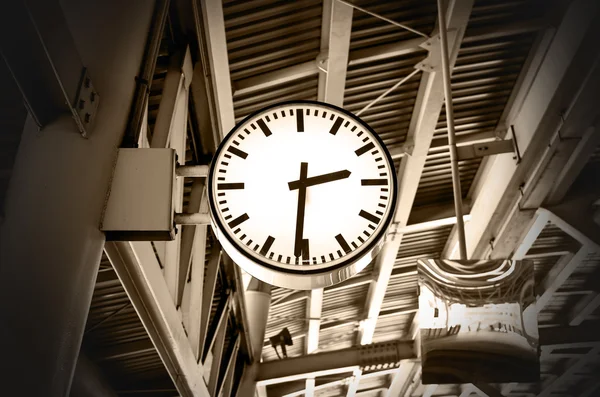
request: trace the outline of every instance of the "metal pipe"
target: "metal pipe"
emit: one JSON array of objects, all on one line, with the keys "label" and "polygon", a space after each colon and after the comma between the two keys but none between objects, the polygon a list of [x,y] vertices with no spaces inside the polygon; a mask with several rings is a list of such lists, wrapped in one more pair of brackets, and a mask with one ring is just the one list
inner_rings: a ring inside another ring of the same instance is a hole
[{"label": "metal pipe", "polygon": [[450,154],[452,177],[456,223],[459,245],[460,259],[467,260],[466,242],[463,217],[462,202],[462,197],[458,164],[457,145],[456,147],[452,96],[447,37],[447,30],[445,14],[445,9],[443,6],[443,0],[437,0],[438,10],[438,21],[440,37],[442,72],[444,90],[446,118],[447,122],[448,138],[448,143]]},{"label": "metal pipe", "polygon": [[209,225],[211,222],[210,217],[208,213],[176,213],[174,217],[174,223],[180,225]]},{"label": "metal pipe", "polygon": [[383,20],[394,25],[409,31],[426,38],[429,38],[429,36],[421,32],[411,28],[405,25],[387,18],[380,15],[367,10],[352,3],[344,0],[336,0],[341,3],[345,4],[354,8],[358,9],[358,10],[373,16]]},{"label": "metal pipe", "polygon": [[189,165],[187,166],[180,166],[176,167],[176,175],[180,177],[199,178],[207,177],[209,170],[209,165]]},{"label": "metal pipe", "polygon": [[156,2],[150,30],[146,44],[143,61],[140,73],[136,79],[136,86],[129,117],[128,124],[122,143],[121,147],[132,148],[136,148],[141,132],[145,110],[147,109],[149,97],[151,81],[153,77],[160,48],[161,41],[168,16],[170,0],[160,0]]},{"label": "metal pipe", "polygon": [[361,110],[357,113],[356,112],[356,116],[359,116],[375,104],[380,100],[386,96],[395,89],[401,85],[415,75],[420,71],[419,69],[415,69],[415,70],[398,82],[393,86],[387,90],[368,104]]}]

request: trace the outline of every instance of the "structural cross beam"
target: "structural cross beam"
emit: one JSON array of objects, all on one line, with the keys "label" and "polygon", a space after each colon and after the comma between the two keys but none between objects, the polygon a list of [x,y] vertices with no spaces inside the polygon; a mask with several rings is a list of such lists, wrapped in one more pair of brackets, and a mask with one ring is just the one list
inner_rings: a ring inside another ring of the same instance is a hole
[{"label": "structural cross beam", "polygon": [[[566,187],[571,184],[581,166],[580,162],[568,160],[574,154],[583,153],[580,141],[593,142],[594,138],[588,131],[595,119],[596,109],[590,104],[598,102],[598,56],[586,50],[593,43],[600,29],[598,25],[599,4],[582,0],[570,2],[556,28],[541,31],[537,46],[530,54],[499,123],[500,126],[510,126],[515,132],[522,158],[518,164],[509,156],[496,156],[485,160],[479,173],[486,176],[478,180],[472,190],[475,194],[471,213],[473,220],[466,225],[467,251],[470,257],[487,257],[489,253],[492,258],[510,257],[518,247],[535,215],[535,210],[547,199],[560,198]],[[443,256],[452,258],[456,250],[456,236],[451,236]],[[494,247],[490,250],[490,242],[494,238]]]}]

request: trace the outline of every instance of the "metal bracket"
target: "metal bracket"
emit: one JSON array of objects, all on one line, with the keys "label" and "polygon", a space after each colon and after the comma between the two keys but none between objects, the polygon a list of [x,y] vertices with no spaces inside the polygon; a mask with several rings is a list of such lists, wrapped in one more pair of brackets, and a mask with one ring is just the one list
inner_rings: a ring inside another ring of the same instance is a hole
[{"label": "metal bracket", "polygon": [[458,160],[460,161],[489,156],[492,155],[506,153],[515,153],[516,151],[513,139],[507,139],[481,143],[477,143],[469,145],[461,146],[457,147]]},{"label": "metal bracket", "polygon": [[401,227],[401,223],[399,222],[393,222],[389,227],[388,233],[386,233],[384,242],[390,242],[395,240],[400,233],[398,231]]},{"label": "metal bracket", "polygon": [[403,154],[412,155],[415,145],[414,139],[411,137],[412,138],[407,138],[405,142],[402,144],[401,149]]},{"label": "metal bracket", "polygon": [[441,56],[440,39],[439,34],[432,37],[424,42],[420,46],[428,51],[428,55],[427,58],[415,65],[415,68],[420,70],[424,72],[435,72],[441,70]]},{"label": "metal bracket", "polygon": [[75,103],[71,106],[71,110],[76,123],[83,137],[88,137],[96,115],[100,97],[94,88],[90,78],[87,72],[87,68],[84,68],[83,73]]},{"label": "metal bracket", "polygon": [[519,164],[520,163],[522,159],[519,148],[518,144],[518,140],[517,139],[513,124],[510,128],[512,137],[514,143],[516,156],[515,155],[516,163]]},{"label": "metal bracket", "polygon": [[322,52],[317,55],[315,62],[316,60],[316,65],[319,70],[325,73],[329,72],[328,71],[328,62],[329,60],[328,53],[324,52]]},{"label": "metal bracket", "polygon": [[[428,57],[422,61],[415,65],[415,68],[420,70],[424,72],[441,72],[441,46],[439,33],[435,35],[421,44],[420,47],[428,51]],[[453,42],[455,37],[457,33],[457,29],[448,30],[448,41]]]}]

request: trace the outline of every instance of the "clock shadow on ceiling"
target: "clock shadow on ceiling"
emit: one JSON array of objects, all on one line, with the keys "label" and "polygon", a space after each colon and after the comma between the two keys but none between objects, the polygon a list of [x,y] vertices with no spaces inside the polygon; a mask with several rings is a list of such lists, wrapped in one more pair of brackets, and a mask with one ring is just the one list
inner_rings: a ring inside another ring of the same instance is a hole
[{"label": "clock shadow on ceiling", "polygon": [[346,110],[329,104],[313,101],[288,101],[266,107],[248,116],[234,127],[221,142],[213,158],[208,175],[209,209],[214,229],[226,253],[242,268],[255,277],[273,285],[294,289],[314,289],[336,284],[354,275],[367,266],[377,253],[394,215],[397,202],[397,181],[392,159],[382,140],[366,123]]}]

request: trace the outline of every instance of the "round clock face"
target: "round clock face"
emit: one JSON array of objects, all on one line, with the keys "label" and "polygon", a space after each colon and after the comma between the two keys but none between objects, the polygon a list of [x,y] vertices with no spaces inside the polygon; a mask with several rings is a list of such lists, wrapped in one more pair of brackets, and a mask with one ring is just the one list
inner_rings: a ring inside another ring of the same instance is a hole
[{"label": "round clock face", "polygon": [[249,116],[235,127],[221,143],[211,165],[208,184],[210,209],[214,227],[223,248],[236,263],[253,276],[273,285],[296,289],[320,288],[340,282],[362,270],[373,258],[392,219],[396,203],[397,185],[393,163],[381,140],[364,122],[343,109],[319,102],[295,101],[269,107]]}]

